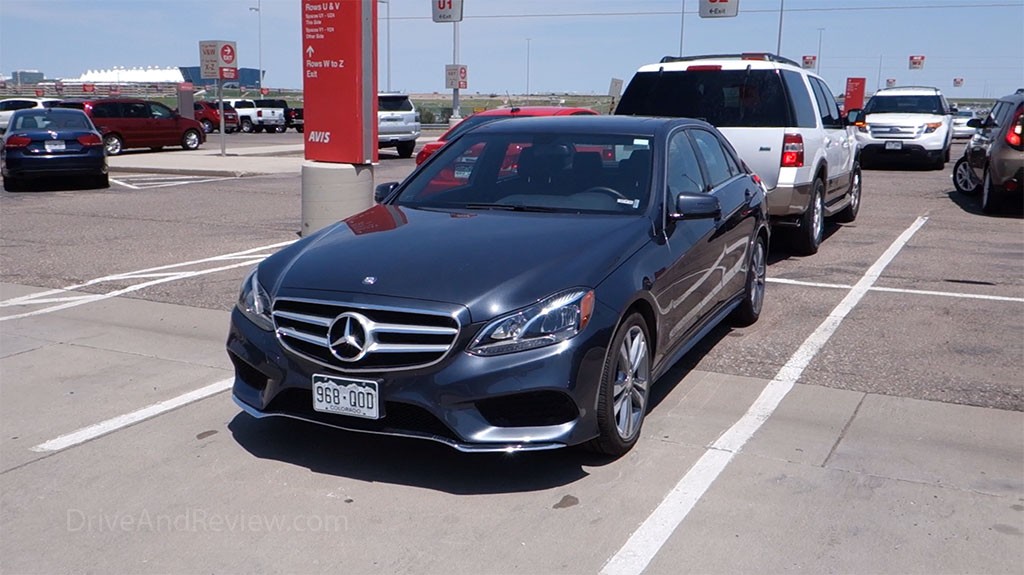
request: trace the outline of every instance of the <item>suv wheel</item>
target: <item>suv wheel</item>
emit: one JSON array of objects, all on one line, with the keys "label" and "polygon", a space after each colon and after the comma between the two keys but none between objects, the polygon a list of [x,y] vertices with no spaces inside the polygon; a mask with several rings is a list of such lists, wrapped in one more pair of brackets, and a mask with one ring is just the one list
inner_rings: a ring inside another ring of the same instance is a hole
[{"label": "suv wheel", "polygon": [[824,182],[819,178],[814,181],[810,202],[806,211],[800,219],[799,226],[794,237],[793,248],[800,255],[813,255],[817,252],[823,237],[824,223]]},{"label": "suv wheel", "polygon": [[201,141],[200,134],[195,129],[190,129],[183,134],[181,147],[186,150],[194,150],[199,148]]},{"label": "suv wheel", "polygon": [[249,133],[253,132],[253,124],[249,118],[243,118],[241,121],[240,130],[244,133]]},{"label": "suv wheel", "polygon": [[849,223],[854,222],[858,214],[861,201],[861,169],[859,163],[855,163],[851,176],[850,188],[848,192],[850,203],[840,212],[835,217],[836,221],[843,223]]},{"label": "suv wheel", "polygon": [[120,154],[123,150],[123,141],[117,134],[107,134],[104,138],[104,145],[108,156],[112,156]]},{"label": "suv wheel", "polygon": [[647,325],[642,315],[634,312],[625,319],[616,332],[609,347],[601,377],[597,410],[599,436],[586,445],[590,449],[608,456],[618,457],[629,451],[639,438],[647,407],[651,377],[651,352]]},{"label": "suv wheel", "polygon": [[988,168],[986,167],[983,178],[982,189],[981,207],[983,212],[987,214],[993,214],[998,212],[1000,208],[1000,198],[997,190],[992,182]]},{"label": "suv wheel", "polygon": [[952,177],[954,185],[957,191],[966,195],[976,195],[980,188],[980,183],[970,166],[966,157],[962,157],[954,165]]},{"label": "suv wheel", "polygon": [[208,118],[201,121],[204,132],[208,134],[213,132],[214,126],[212,122]]},{"label": "suv wheel", "polygon": [[396,147],[398,154],[401,158],[407,158],[411,157],[415,147],[415,141],[406,141],[404,142],[398,142]]}]

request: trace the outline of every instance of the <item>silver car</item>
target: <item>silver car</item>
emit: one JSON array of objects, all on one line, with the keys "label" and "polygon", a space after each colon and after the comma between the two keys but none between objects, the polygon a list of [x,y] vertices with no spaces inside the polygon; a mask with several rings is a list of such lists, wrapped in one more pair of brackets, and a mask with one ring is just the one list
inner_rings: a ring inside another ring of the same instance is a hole
[{"label": "silver car", "polygon": [[979,117],[978,112],[974,110],[966,109],[959,109],[953,117],[952,131],[953,129],[953,138],[957,139],[973,137],[977,132],[976,128],[968,126],[969,120]]}]

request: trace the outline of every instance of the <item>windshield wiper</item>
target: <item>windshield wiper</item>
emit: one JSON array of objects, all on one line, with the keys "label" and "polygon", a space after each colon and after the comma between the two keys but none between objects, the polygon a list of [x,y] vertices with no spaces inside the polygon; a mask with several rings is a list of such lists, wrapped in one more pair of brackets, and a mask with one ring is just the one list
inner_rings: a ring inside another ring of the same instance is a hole
[{"label": "windshield wiper", "polygon": [[465,209],[476,210],[499,210],[510,211],[533,212],[543,212],[548,213],[560,211],[558,208],[539,206],[498,204],[471,203],[460,207]]}]

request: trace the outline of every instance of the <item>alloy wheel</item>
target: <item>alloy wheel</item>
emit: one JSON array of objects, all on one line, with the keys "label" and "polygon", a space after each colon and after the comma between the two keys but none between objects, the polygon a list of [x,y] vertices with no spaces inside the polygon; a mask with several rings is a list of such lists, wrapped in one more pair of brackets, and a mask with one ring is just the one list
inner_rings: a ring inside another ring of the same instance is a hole
[{"label": "alloy wheel", "polygon": [[620,438],[628,440],[636,434],[645,412],[648,393],[650,373],[650,362],[647,343],[641,326],[633,325],[628,331],[618,351],[615,380],[613,387],[613,403],[616,428]]}]

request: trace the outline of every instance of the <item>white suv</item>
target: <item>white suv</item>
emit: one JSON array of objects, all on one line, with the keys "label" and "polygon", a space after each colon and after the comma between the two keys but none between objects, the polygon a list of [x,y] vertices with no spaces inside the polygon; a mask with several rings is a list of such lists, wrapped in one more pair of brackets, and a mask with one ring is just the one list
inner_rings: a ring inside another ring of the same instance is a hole
[{"label": "white suv", "polygon": [[420,117],[408,95],[391,93],[378,94],[378,148],[395,147],[400,157],[405,158],[411,157],[415,147],[416,141],[421,132]]},{"label": "white suv", "polygon": [[641,67],[629,83],[616,110],[616,114],[651,116],[681,116],[705,120],[723,133],[748,166],[762,179],[768,192],[767,203],[773,226],[788,226],[795,252],[808,255],[816,253],[823,237],[824,217],[834,216],[838,221],[851,222],[856,218],[860,206],[861,182],[856,141],[827,84],[819,77],[809,73],[795,62],[775,55],[761,53],[686,57],[665,57],[658,63]]},{"label": "white suv", "polygon": [[0,134],[5,130],[11,117],[16,110],[24,109],[50,107],[55,103],[61,100],[57,98],[33,98],[23,97],[21,98],[11,98],[0,100]]},{"label": "white suv", "polygon": [[945,162],[949,161],[953,135],[952,122],[956,109],[951,107],[938,89],[933,87],[895,87],[877,91],[870,99],[862,111],[851,110],[851,118],[857,120],[856,138],[861,148],[864,164],[876,159],[905,160],[909,159],[924,160],[937,169],[943,169]]}]

